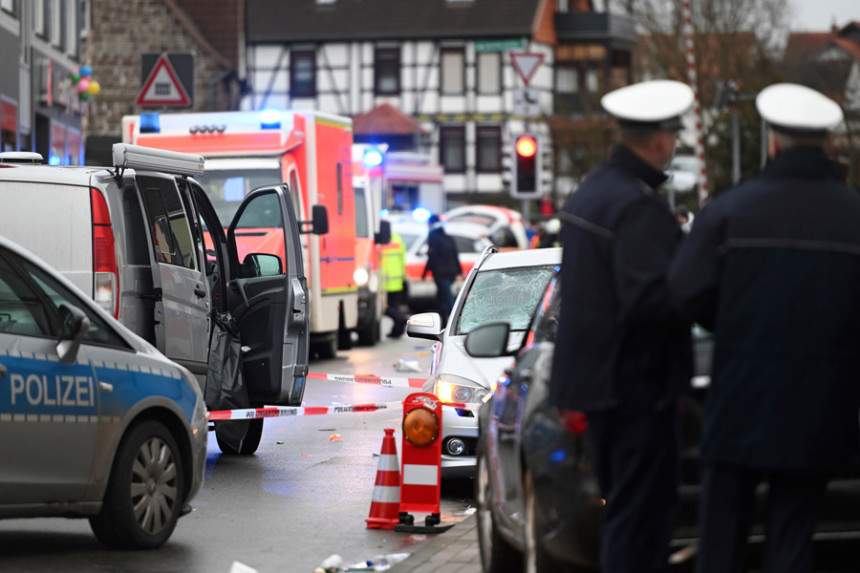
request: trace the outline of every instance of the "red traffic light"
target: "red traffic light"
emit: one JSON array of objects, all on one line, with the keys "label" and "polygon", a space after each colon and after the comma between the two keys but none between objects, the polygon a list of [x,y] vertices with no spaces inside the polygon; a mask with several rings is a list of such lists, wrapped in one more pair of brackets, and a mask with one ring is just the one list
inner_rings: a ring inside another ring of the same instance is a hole
[{"label": "red traffic light", "polygon": [[524,135],[519,137],[516,142],[515,147],[517,155],[524,157],[530,157],[534,156],[537,150],[537,144],[535,139],[531,136]]}]

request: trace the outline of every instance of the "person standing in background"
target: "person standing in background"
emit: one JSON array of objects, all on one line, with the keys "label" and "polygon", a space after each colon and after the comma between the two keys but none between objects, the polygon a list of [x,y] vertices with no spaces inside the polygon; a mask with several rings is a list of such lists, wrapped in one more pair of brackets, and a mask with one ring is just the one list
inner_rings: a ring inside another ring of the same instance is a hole
[{"label": "person standing in background", "polygon": [[392,230],[390,242],[382,247],[382,267],[384,284],[387,294],[387,305],[384,314],[392,319],[394,323],[387,337],[398,338],[404,334],[407,320],[400,308],[404,302],[404,283],[406,276],[406,250],[402,238]]},{"label": "person standing in background", "polygon": [[459,254],[454,239],[445,232],[441,219],[438,215],[434,214],[428,219],[429,231],[427,240],[428,250],[428,259],[421,276],[425,279],[428,273],[432,274],[437,291],[436,296],[438,310],[442,318],[442,324],[446,325],[454,305],[453,284],[456,278],[464,274],[459,259]]}]

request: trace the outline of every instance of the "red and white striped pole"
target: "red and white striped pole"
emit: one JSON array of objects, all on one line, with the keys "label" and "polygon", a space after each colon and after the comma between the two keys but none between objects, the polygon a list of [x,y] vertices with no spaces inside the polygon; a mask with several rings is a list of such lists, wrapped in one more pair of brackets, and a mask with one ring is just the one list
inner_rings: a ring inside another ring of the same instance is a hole
[{"label": "red and white striped pole", "polygon": [[695,54],[694,49],[694,32],[692,22],[692,14],[689,0],[685,0],[682,5],[684,26],[683,30],[685,38],[687,64],[688,82],[695,95],[694,108],[696,131],[696,139],[695,152],[700,164],[700,171],[698,175],[699,203],[701,208],[706,202],[709,196],[703,139],[703,125],[697,78]]}]

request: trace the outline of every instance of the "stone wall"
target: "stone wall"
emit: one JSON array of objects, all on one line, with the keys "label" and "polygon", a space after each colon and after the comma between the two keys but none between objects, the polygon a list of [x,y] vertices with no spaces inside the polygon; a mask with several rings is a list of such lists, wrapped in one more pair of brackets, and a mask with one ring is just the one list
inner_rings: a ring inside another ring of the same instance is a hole
[{"label": "stone wall", "polygon": [[[195,56],[195,79],[193,107],[189,111],[236,109],[237,101],[235,75],[220,56],[196,40],[188,28],[194,26],[189,18],[184,24],[176,16],[176,0],[91,0],[91,26],[85,50],[85,61],[93,68],[93,76],[101,84],[101,91],[91,102],[85,128],[88,136],[115,136],[119,141],[122,116],[146,111],[135,104],[141,89],[141,55],[145,53],[189,53]],[[182,111],[175,108],[163,111]]]}]

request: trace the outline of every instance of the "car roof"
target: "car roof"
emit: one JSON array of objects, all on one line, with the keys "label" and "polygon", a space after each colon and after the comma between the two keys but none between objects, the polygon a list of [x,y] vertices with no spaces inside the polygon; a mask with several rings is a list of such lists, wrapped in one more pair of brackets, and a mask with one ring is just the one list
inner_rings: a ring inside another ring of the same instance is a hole
[{"label": "car roof", "polygon": [[[486,227],[480,224],[464,222],[452,222],[442,224],[447,234],[454,235],[463,236],[471,238],[477,238],[486,237],[488,232]],[[404,222],[392,222],[392,229],[399,234],[406,233],[424,235],[428,234],[429,227],[426,223],[414,222]]]},{"label": "car roof", "polygon": [[499,252],[494,253],[486,257],[480,264],[480,271],[504,269],[510,268],[536,266],[561,265],[562,248],[558,247],[551,248],[528,249]]},{"label": "car roof", "polygon": [[99,172],[106,176],[111,176],[110,172],[105,167],[75,166],[52,166],[41,164],[12,164],[0,162],[0,180],[31,181],[49,183],[67,183],[89,185],[91,174]]}]

